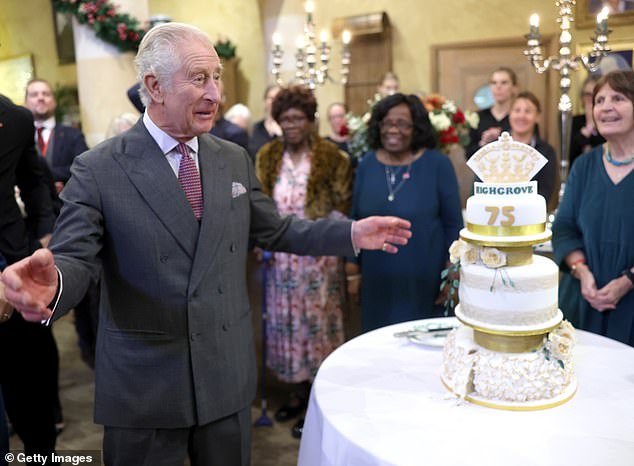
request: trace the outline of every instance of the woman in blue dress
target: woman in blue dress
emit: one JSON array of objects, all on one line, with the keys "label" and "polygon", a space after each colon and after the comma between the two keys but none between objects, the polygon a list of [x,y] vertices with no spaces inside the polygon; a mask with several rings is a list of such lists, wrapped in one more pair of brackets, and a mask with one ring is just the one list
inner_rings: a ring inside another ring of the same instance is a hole
[{"label": "woman in blue dress", "polygon": [[398,322],[443,315],[443,297],[439,296],[440,272],[447,266],[449,245],[457,238],[463,225],[457,180],[450,160],[443,154],[433,149],[435,145],[434,133],[426,111],[417,96],[398,93],[387,97],[374,106],[368,129],[368,143],[373,150],[366,154],[357,166],[351,216],[356,219],[376,215],[396,215],[411,221],[413,235],[407,246],[400,249],[398,255],[391,255],[380,252],[364,251],[346,264],[349,293],[354,296],[361,292],[362,328],[364,332]]},{"label": "woman in blue dress", "polygon": [[559,304],[566,318],[579,328],[597,333],[634,346],[634,269],[634,216],[631,211],[634,193],[634,70],[613,71],[597,81],[593,97],[593,116],[599,133],[606,139],[606,143],[579,157],[576,161],[567,180],[565,193],[553,226],[553,244],[555,259],[564,271],[569,271],[561,279]]}]

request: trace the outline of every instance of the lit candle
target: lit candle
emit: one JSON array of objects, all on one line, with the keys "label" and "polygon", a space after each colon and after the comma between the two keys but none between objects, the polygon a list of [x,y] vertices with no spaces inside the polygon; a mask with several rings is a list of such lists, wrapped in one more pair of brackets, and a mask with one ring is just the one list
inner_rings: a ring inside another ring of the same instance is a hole
[{"label": "lit candle", "polygon": [[596,19],[597,21],[597,31],[600,33],[604,34],[607,32],[608,28],[607,21],[609,13],[609,11],[608,7],[604,7],[598,14]]},{"label": "lit candle", "polygon": [[322,45],[325,45],[327,43],[328,39],[328,33],[326,30],[322,30],[320,33],[320,41]]},{"label": "lit candle", "polygon": [[311,0],[307,0],[305,4],[305,12],[309,14],[312,14],[314,11],[314,2]]},{"label": "lit candle", "polygon": [[529,21],[530,27],[530,34],[533,35],[537,35],[539,32],[539,24],[540,20],[538,15],[536,14],[532,14]]},{"label": "lit candle", "polygon": [[305,45],[304,39],[303,36],[298,36],[296,40],[296,46],[299,51],[302,51]]},{"label": "lit candle", "polygon": [[281,46],[282,38],[280,33],[276,31],[272,36],[272,40],[273,44],[276,48]]},{"label": "lit candle", "polygon": [[348,45],[350,43],[351,39],[351,34],[349,30],[344,30],[342,33],[342,41],[344,45]]}]

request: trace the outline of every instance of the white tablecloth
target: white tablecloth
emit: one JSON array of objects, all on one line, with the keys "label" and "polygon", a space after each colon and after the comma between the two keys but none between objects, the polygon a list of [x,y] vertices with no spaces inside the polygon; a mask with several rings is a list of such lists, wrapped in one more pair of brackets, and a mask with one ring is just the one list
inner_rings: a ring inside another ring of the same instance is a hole
[{"label": "white tablecloth", "polygon": [[440,383],[441,348],[424,347],[393,336],[393,332],[410,329],[416,323],[410,322],[383,328],[353,339],[331,354],[322,365],[313,385],[298,460],[298,466],[389,465],[485,465],[634,466],[634,348],[594,334],[578,331],[575,358],[578,387],[576,395],[562,406],[540,411],[518,412],[493,409],[456,401]]}]

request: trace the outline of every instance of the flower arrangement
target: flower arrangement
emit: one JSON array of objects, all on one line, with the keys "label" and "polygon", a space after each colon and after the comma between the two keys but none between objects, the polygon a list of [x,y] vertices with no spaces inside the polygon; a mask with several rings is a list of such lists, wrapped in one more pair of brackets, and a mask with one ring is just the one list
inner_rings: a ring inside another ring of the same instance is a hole
[{"label": "flower arrangement", "polygon": [[488,268],[499,268],[507,265],[507,257],[506,253],[495,248],[489,247],[480,247],[461,240],[455,240],[450,247],[449,251],[451,264],[461,261],[470,264],[480,262]]},{"label": "flower arrangement", "polygon": [[563,369],[565,369],[565,362],[570,360],[575,343],[576,340],[573,326],[568,321],[564,320],[556,329],[549,333],[542,351],[546,360],[554,360]]},{"label": "flower arrangement", "polygon": [[469,111],[463,111],[452,101],[447,99],[443,96],[436,94],[431,94],[420,98],[423,104],[428,112],[430,121],[435,131],[437,148],[443,152],[447,152],[450,146],[456,144],[465,147],[470,143],[470,130],[477,128],[479,121],[479,117],[477,113]]},{"label": "flower arrangement", "polygon": [[118,7],[107,0],[52,0],[53,8],[60,13],[71,13],[79,23],[87,25],[95,32],[97,37],[115,46],[121,51],[136,51],[143,36],[147,31],[148,25],[141,26],[137,19],[125,13],[117,13]]},{"label": "flower arrangement", "polygon": [[361,117],[350,112],[346,116],[346,122],[340,130],[340,135],[345,135],[350,134],[352,135],[348,143],[349,151],[351,156],[359,161],[369,149],[367,138],[368,125],[372,111],[377,102],[381,100],[381,96],[377,93],[373,98],[367,100],[368,110]]},{"label": "flower arrangement", "polygon": [[451,245],[449,249],[449,253],[451,265],[446,269],[441,272],[441,282],[440,289],[441,291],[448,287],[448,292],[444,303],[446,315],[453,310],[457,302],[457,293],[460,281],[457,277],[460,270],[461,264],[471,264],[480,263],[488,268],[496,269],[490,287],[491,292],[495,292],[495,285],[498,275],[503,286],[515,287],[514,283],[505,267],[508,259],[506,253],[496,248],[488,247],[482,247],[460,240],[455,240]]}]

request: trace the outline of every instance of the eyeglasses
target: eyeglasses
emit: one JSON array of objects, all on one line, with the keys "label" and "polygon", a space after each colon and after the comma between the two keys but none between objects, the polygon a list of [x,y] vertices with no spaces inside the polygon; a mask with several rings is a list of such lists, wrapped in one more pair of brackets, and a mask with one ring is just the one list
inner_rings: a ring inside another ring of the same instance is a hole
[{"label": "eyeglasses", "polygon": [[379,123],[379,127],[382,131],[386,131],[394,127],[401,131],[405,131],[409,130],[413,127],[412,123],[405,120],[399,120],[393,121],[387,120],[383,120]]},{"label": "eyeglasses", "polygon": [[303,124],[307,119],[307,117],[303,115],[295,115],[291,116],[285,116],[280,118],[278,122],[280,126],[296,125]]}]

